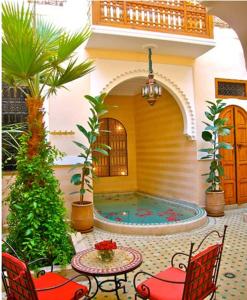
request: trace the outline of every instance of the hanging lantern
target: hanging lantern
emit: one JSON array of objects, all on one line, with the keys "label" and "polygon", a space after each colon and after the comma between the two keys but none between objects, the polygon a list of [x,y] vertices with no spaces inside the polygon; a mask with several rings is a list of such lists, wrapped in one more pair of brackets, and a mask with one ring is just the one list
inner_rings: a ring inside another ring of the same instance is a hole
[{"label": "hanging lantern", "polygon": [[149,74],[147,79],[146,84],[143,88],[142,86],[142,97],[144,97],[151,106],[156,102],[157,98],[161,96],[162,92],[162,90],[161,86],[158,85],[155,80],[154,77],[152,66],[152,58],[151,60],[152,52],[150,47],[149,50]]}]

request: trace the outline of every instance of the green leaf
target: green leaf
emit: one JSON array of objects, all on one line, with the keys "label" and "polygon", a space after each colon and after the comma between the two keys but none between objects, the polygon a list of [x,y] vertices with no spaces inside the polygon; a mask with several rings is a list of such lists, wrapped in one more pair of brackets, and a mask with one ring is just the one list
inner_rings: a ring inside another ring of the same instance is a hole
[{"label": "green leaf", "polygon": [[208,126],[206,126],[205,131],[211,130],[212,131],[216,131],[217,129],[217,127],[210,125]]},{"label": "green leaf", "polygon": [[82,126],[78,124],[76,125],[80,132],[82,132],[87,139],[89,138],[89,134],[87,130]]},{"label": "green leaf", "polygon": [[26,236],[30,235],[32,233],[32,229],[30,228],[28,228],[25,233]]},{"label": "green leaf", "polygon": [[219,149],[225,149],[229,150],[233,148],[232,147],[229,143],[221,142],[219,143],[218,144],[216,148]]},{"label": "green leaf", "polygon": [[219,136],[226,136],[230,134],[230,129],[226,128],[220,128],[218,132]]},{"label": "green leaf", "polygon": [[211,101],[206,101],[206,103],[208,103],[212,105],[214,107],[216,107],[215,103]]},{"label": "green leaf", "polygon": [[16,204],[14,204],[14,207],[19,210],[22,210],[22,207],[20,205]]},{"label": "green leaf", "polygon": [[204,156],[199,159],[210,159],[214,156],[210,155],[206,155],[208,156]]},{"label": "green leaf", "polygon": [[80,185],[81,183],[81,174],[77,173],[78,174],[74,174],[71,178],[71,183],[73,183],[75,185]]},{"label": "green leaf", "polygon": [[221,103],[223,100],[224,99],[216,99],[216,101],[217,105]]},{"label": "green leaf", "polygon": [[76,141],[74,141],[72,142],[76,144],[76,145],[84,150],[85,150],[89,149],[84,145],[83,144]]},{"label": "green leaf", "polygon": [[204,149],[200,149],[197,151],[201,152],[205,152],[210,154],[214,153],[214,149],[212,148],[206,148]]},{"label": "green leaf", "polygon": [[108,152],[105,150],[101,148],[96,147],[98,148],[93,149],[93,152],[97,152],[102,154],[106,156],[108,156]]},{"label": "green leaf", "polygon": [[111,150],[112,149],[109,145],[105,144],[99,144],[98,146],[102,148],[107,148],[105,149]]},{"label": "green leaf", "polygon": [[214,120],[214,116],[208,112],[205,112],[206,117],[211,121],[213,121]]},{"label": "green leaf", "polygon": [[216,154],[216,158],[218,159],[222,159],[224,157],[220,154]]},{"label": "green leaf", "polygon": [[212,125],[206,122],[202,121],[202,124],[203,122],[206,126],[210,126]]},{"label": "green leaf", "polygon": [[80,194],[83,195],[86,193],[86,189],[82,188],[80,190]]},{"label": "green leaf", "polygon": [[223,166],[219,165],[218,164],[217,170],[219,174],[219,176],[223,176],[224,174],[224,170]]},{"label": "green leaf", "polygon": [[207,141],[211,141],[213,137],[211,133],[208,131],[204,131],[203,130],[202,135],[203,140]]},{"label": "green leaf", "polygon": [[215,161],[212,161],[210,165],[210,169],[212,172],[216,170],[217,168],[217,161],[213,160]]}]

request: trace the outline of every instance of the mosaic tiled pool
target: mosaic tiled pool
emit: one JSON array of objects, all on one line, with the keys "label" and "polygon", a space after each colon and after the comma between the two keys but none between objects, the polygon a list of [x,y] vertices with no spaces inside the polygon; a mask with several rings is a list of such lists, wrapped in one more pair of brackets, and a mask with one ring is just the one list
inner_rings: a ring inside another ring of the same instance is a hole
[{"label": "mosaic tiled pool", "polygon": [[[169,233],[178,231],[174,229],[179,229],[179,225],[190,224],[198,223],[203,224],[201,221],[206,219],[206,214],[204,210],[193,204],[183,201],[167,200],[140,193],[126,193],[120,194],[96,194],[94,197],[96,225],[104,229],[107,229],[114,232],[129,233],[136,233],[140,234],[140,228],[147,227],[153,229],[148,233],[159,234],[156,232],[164,233],[163,228],[169,226]],[[171,225],[173,225],[173,230],[172,229]]]}]

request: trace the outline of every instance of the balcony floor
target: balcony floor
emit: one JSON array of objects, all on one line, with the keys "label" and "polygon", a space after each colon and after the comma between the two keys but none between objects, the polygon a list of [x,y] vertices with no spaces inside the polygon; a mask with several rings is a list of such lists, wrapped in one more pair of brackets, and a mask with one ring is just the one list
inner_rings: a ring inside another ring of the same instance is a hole
[{"label": "balcony floor", "polygon": [[107,26],[92,25],[91,30],[92,30],[92,34],[87,43],[86,48],[104,49],[119,50],[133,52],[142,52],[146,51],[144,47],[151,44],[156,46],[155,53],[163,55],[178,56],[196,58],[213,48],[215,46],[215,42],[213,39],[203,38],[192,36],[158,32],[154,31],[147,31],[131,29],[127,29]]}]

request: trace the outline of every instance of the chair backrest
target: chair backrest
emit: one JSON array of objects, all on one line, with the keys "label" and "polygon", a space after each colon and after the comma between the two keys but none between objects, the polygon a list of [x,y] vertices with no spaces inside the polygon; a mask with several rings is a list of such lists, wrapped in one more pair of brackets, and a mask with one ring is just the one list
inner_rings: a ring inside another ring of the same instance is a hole
[{"label": "chair backrest", "polygon": [[[182,265],[186,267],[186,275],[184,288],[182,300],[200,300],[204,299],[211,294],[211,300],[216,292],[217,286],[216,286],[222,254],[226,234],[227,226],[225,224],[223,234],[215,230],[208,233],[202,240],[196,249],[194,249],[194,243],[191,243],[191,245],[187,267],[184,265]],[[217,238],[218,243],[211,246],[202,251],[198,253],[199,250],[204,243],[204,242],[210,238]],[[194,255],[195,253],[199,254]],[[173,265],[173,258],[172,263]]]},{"label": "chair backrest", "polygon": [[[8,253],[2,253],[2,259],[3,275],[5,282],[7,286],[7,300],[38,300],[37,294],[35,290],[34,284],[29,270],[27,266],[24,262],[13,256]],[[4,274],[7,273],[7,277],[6,274]]]},{"label": "chair backrest", "polygon": [[207,248],[191,258],[188,265],[186,273],[186,278],[184,288],[183,296],[183,300],[201,300],[206,298],[210,294],[215,292],[216,288],[216,284],[219,266],[222,251],[223,247],[223,244],[216,244]]}]

